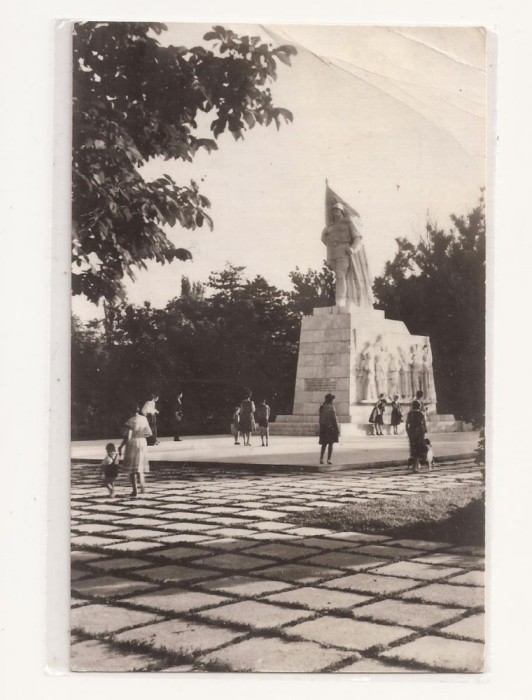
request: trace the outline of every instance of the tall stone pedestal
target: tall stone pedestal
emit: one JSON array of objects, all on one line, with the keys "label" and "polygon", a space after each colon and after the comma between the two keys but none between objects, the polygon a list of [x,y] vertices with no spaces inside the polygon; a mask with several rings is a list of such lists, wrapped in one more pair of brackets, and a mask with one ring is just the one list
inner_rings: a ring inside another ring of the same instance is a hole
[{"label": "tall stone pedestal", "polygon": [[[271,433],[279,435],[315,435],[319,434],[318,413],[326,392],[336,395],[335,404],[342,435],[368,434],[372,428],[368,418],[379,394],[383,392],[389,401],[397,394],[405,405],[404,414],[416,391],[423,388],[428,406],[428,432],[459,431],[466,427],[451,416],[438,416],[436,412],[436,395],[431,363],[425,361],[431,355],[429,337],[411,335],[403,322],[386,319],[383,310],[335,307],[315,308],[313,314],[302,319],[295,392],[293,415],[280,415],[271,426]],[[390,410],[388,406],[385,416],[385,424],[390,424]]]}]

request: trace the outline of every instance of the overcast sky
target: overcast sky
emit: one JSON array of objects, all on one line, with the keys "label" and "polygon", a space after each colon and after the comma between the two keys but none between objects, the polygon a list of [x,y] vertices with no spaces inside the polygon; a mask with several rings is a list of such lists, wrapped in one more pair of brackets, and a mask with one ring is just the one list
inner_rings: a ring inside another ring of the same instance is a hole
[{"label": "overcast sky", "polygon": [[[127,285],[128,301],[138,304],[148,300],[158,307],[179,294],[182,273],[194,280],[205,281],[211,271],[222,269],[226,261],[246,266],[249,277],[260,274],[279,287],[290,289],[288,274],[294,267],[319,269],[326,254],[320,237],[324,222],[325,181],[360,213],[365,245],[372,275],[381,274],[385,262],[395,254],[395,238],[403,235],[415,241],[423,232],[427,216],[444,228],[450,227],[450,213],[464,213],[474,206],[485,183],[486,95],[485,34],[480,28],[377,28],[346,26],[265,26],[231,25],[237,33],[258,35],[275,44],[290,43],[299,49],[291,68],[281,64],[272,90],[275,104],[292,110],[295,122],[281,127],[255,128],[237,143],[229,133],[219,138],[219,150],[210,154],[200,152],[193,164],[152,161],[143,171],[150,179],[169,172],[180,185],[195,179],[212,204],[213,233],[206,228],[188,232],[177,226],[168,231],[173,242],[192,251],[194,261],[163,266],[152,264]],[[198,45],[210,25],[173,24],[160,39],[163,44]],[[100,316],[102,310],[75,296],[72,309],[84,318]]]}]

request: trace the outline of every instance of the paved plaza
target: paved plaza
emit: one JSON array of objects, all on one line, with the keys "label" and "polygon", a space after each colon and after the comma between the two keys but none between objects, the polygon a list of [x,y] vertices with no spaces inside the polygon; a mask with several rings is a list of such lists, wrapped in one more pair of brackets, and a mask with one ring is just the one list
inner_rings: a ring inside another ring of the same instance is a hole
[{"label": "paved plaza", "polygon": [[[319,446],[317,437],[271,436],[269,447],[262,447],[258,435],[251,436],[251,447],[234,444],[234,439],[229,435],[210,435],[206,436],[186,436],[178,443],[167,437],[160,438],[160,444],[149,448],[149,458],[151,462],[220,464],[229,465],[257,465],[299,467],[306,470],[319,468]],[[404,433],[400,435],[341,437],[339,444],[335,445],[332,468],[324,467],[326,471],[359,465],[387,463],[392,462],[405,463],[409,455],[408,437]],[[478,443],[479,432],[470,431],[453,433],[431,433],[430,438],[437,459],[457,455],[472,454]],[[101,460],[105,453],[104,447],[107,440],[73,441],[70,456],[76,460]],[[117,437],[114,441],[118,446],[122,439]]]},{"label": "paved plaza", "polygon": [[100,482],[98,467],[90,463],[72,465],[72,670],[84,671],[217,671],[373,673],[480,672],[484,665],[484,551],[478,547],[458,547],[442,542],[393,539],[389,537],[297,526],[290,517],[318,507],[373,501],[377,509],[380,501],[410,493],[425,493],[464,483],[482,483],[482,476],[471,460],[440,465],[435,472],[416,475],[399,468],[370,468],[326,474],[262,472],[244,468],[157,465],[148,476],[147,491],[133,500],[126,476],[117,479],[117,497],[110,499]]}]

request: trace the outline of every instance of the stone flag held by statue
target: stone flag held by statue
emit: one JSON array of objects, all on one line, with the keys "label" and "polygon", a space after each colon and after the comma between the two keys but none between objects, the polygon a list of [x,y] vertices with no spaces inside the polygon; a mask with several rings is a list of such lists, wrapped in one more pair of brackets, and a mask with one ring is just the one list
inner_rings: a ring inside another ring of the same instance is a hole
[{"label": "stone flag held by statue", "polygon": [[336,286],[336,306],[354,306],[362,308],[373,308],[372,281],[360,230],[360,218],[357,212],[334,192],[327,184],[325,205],[326,225],[322,233],[321,239],[327,248],[327,262],[335,272]]}]

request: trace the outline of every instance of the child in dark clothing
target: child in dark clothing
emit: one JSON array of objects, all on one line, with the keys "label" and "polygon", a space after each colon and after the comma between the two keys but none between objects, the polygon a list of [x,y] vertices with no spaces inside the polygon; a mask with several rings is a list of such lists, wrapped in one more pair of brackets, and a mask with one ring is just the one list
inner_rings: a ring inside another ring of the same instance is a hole
[{"label": "child in dark clothing", "polygon": [[111,497],[114,497],[114,483],[118,475],[119,470],[118,461],[119,456],[116,447],[113,443],[108,443],[106,446],[106,456],[101,463],[104,484],[107,488]]}]

